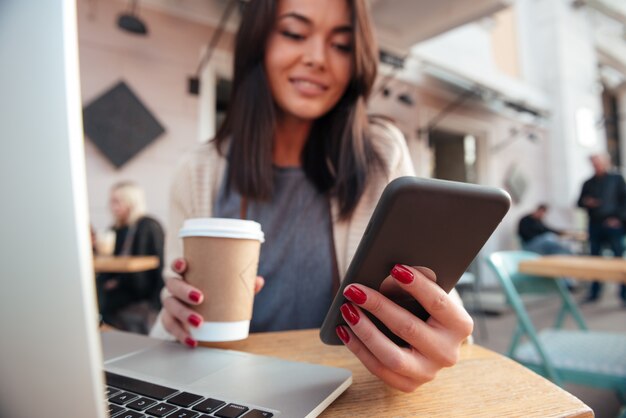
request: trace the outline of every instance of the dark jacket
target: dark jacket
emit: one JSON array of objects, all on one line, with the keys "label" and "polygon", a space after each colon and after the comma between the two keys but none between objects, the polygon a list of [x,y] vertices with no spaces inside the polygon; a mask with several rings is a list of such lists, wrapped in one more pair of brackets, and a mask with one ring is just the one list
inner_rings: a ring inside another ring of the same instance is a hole
[{"label": "dark jacket", "polygon": [[521,219],[518,226],[518,234],[524,243],[526,243],[530,241],[536,237],[543,234],[547,232],[551,232],[556,234],[560,234],[561,232],[557,230],[548,227],[540,220],[533,217],[531,213]]},{"label": "dark jacket", "polygon": [[163,286],[162,272],[163,260],[164,232],[159,222],[152,218],[145,216],[137,221],[133,227],[114,228],[116,235],[114,255],[131,255],[135,256],[146,255],[156,255],[160,261],[158,268],[152,270],[134,273],[114,274],[106,274],[99,278],[100,280],[119,279],[119,286],[111,297],[118,300],[110,301],[116,310],[134,302],[147,301],[156,309],[160,309],[160,302],[159,293]]},{"label": "dark jacket", "polygon": [[[601,176],[594,176],[586,181],[583,185],[580,197],[578,201],[578,206],[586,209],[588,213],[590,223],[603,223],[607,218],[616,217],[622,221],[626,221],[626,184],[621,174],[609,172]],[[587,197],[592,197],[600,200],[600,205],[595,208],[589,208],[583,205],[583,200]]]}]

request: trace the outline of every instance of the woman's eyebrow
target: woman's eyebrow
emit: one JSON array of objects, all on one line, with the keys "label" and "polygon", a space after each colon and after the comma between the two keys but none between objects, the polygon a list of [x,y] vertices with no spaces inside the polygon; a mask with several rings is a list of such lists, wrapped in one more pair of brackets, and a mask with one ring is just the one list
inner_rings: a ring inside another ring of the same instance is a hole
[{"label": "woman's eyebrow", "polygon": [[[294,12],[288,12],[279,16],[277,20],[282,20],[288,18],[292,18],[297,20],[309,26],[313,26],[313,21],[307,17],[298,13]],[[332,32],[337,33],[352,32],[352,26],[348,24],[342,25],[333,28]]]},{"label": "woman's eyebrow", "polygon": [[299,14],[295,12],[288,12],[284,14],[283,14],[278,17],[278,20],[280,20],[288,18],[293,18],[302,22],[308,25],[313,25],[313,23],[310,19],[303,15]]}]

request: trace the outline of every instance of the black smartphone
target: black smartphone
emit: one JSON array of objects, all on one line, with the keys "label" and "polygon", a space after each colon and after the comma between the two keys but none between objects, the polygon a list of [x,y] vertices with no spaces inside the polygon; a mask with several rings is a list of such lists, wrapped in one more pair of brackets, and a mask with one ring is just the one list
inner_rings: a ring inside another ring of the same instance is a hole
[{"label": "black smartphone", "polygon": [[[343,295],[343,291],[350,283],[359,283],[378,290],[395,264],[429,267],[437,275],[437,284],[449,293],[452,289],[506,214],[510,206],[510,196],[504,191],[497,188],[458,182],[410,177],[401,177],[389,183],[382,194],[321,328],[320,337],[324,343],[332,345],[342,344],[335,331],[336,326],[345,324],[339,309],[347,300]],[[429,315],[413,297],[406,294],[390,298],[425,321]],[[401,345],[407,344],[396,336],[374,317],[365,311],[372,321],[392,340]]]}]

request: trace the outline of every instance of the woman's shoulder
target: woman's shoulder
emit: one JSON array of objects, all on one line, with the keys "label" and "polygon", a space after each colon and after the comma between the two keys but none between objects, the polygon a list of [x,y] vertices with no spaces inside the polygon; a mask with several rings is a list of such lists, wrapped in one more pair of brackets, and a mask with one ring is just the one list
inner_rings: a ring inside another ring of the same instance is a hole
[{"label": "woman's shoulder", "polygon": [[208,142],[197,145],[183,154],[178,161],[174,173],[174,181],[176,182],[183,178],[187,178],[203,173],[212,168],[220,168],[225,161],[225,157],[219,151],[214,141],[208,141]]},{"label": "woman's shoulder", "polygon": [[179,166],[200,165],[205,164],[209,164],[213,161],[223,157],[219,151],[215,141],[211,140],[204,143],[198,144],[183,154],[179,161]]}]

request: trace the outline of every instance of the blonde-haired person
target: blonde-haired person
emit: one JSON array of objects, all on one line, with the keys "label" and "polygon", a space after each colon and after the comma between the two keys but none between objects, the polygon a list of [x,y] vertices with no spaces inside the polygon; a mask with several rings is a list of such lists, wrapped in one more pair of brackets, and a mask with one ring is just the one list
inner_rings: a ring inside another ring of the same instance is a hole
[{"label": "blonde-haired person", "polygon": [[100,309],[103,321],[118,328],[141,333],[147,333],[160,307],[159,293],[163,286],[162,275],[164,237],[163,229],[158,221],[146,215],[145,195],[143,190],[133,182],[125,181],[113,185],[110,192],[109,205],[114,219],[112,228],[116,234],[114,255],[153,255],[159,257],[160,263],[158,268],[144,272],[121,274],[108,273],[99,275],[97,279],[99,294]]},{"label": "blonde-haired person", "polygon": [[138,220],[146,215],[145,193],[138,185],[133,182],[128,181],[124,181],[112,185],[110,197],[110,208],[114,218],[116,226],[130,225],[135,224]]}]

